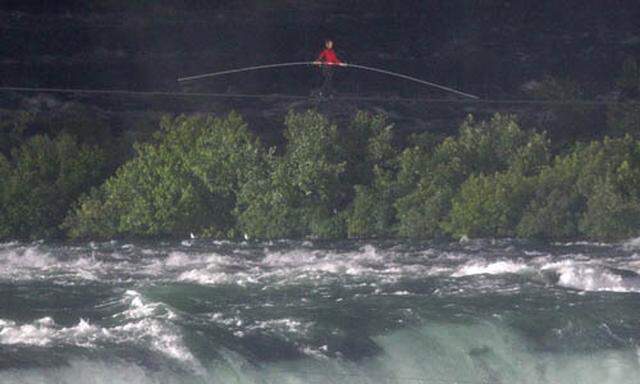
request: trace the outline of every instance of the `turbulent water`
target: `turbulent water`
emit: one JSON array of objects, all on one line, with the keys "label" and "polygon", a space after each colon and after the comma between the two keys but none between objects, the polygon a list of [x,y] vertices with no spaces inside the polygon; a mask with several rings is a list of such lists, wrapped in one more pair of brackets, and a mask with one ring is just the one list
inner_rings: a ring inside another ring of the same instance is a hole
[{"label": "turbulent water", "polygon": [[640,366],[640,240],[619,244],[580,243],[543,245],[513,241],[448,244],[388,242],[311,243],[307,242],[237,243],[191,241],[129,244],[120,242],[79,245],[30,244],[12,243],[0,245],[0,383],[475,383],[639,383]]}]

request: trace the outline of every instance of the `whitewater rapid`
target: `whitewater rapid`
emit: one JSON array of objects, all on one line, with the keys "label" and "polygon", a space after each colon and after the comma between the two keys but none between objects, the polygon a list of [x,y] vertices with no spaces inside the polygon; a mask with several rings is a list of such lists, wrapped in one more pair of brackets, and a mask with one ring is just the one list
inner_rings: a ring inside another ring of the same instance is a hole
[{"label": "whitewater rapid", "polygon": [[299,242],[237,243],[194,240],[158,243],[111,242],[82,244],[0,243],[0,383],[138,382],[143,383],[308,383],[312,382],[385,383],[427,382],[440,383],[635,383],[640,375],[640,239],[618,244],[581,243],[539,244],[510,240],[444,244],[389,242]]}]

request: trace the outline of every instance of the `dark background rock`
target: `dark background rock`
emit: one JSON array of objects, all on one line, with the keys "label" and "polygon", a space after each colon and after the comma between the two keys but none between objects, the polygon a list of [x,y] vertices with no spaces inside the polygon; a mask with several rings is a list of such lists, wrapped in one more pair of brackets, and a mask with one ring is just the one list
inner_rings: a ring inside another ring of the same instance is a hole
[{"label": "dark background rock", "polygon": [[[640,46],[640,6],[634,1],[585,2],[581,1],[390,1],[290,1],[268,2],[257,0],[229,1],[141,1],[132,6],[130,1],[93,1],[7,2],[2,8],[0,28],[3,35],[1,70],[3,85],[89,87],[139,89],[174,89],[179,76],[257,64],[315,59],[325,37],[335,38],[338,53],[348,61],[396,70],[489,96],[513,94],[524,81],[546,75],[571,76],[579,80],[603,83],[611,80],[626,55],[637,53]],[[228,86],[243,91],[279,92],[305,90],[312,81],[309,70],[287,70],[233,76],[202,82],[199,86],[208,90],[225,91]],[[400,83],[389,88],[390,79],[379,78],[374,74],[350,73],[342,75],[345,88],[377,83],[380,90],[414,94],[425,90]]]},{"label": "dark background rock", "polygon": [[[238,74],[179,85],[177,77],[259,64],[314,60],[326,36],[335,39],[338,55],[346,61],[393,70],[476,94],[486,99],[523,98],[523,84],[549,76],[571,79],[583,85],[593,99],[613,89],[624,58],[640,53],[640,7],[636,1],[490,1],[412,0],[322,1],[298,0],[276,1],[248,0],[226,1],[96,1],[69,0],[63,1],[7,1],[0,8],[0,30],[3,36],[0,58],[0,85],[9,86],[268,94],[307,95],[322,81],[316,68],[302,67]],[[418,102],[393,102],[393,98],[458,98],[438,90],[368,72],[345,69],[336,74],[337,91],[343,95],[382,96],[379,100],[369,101],[265,100],[227,100],[210,98],[54,96],[69,101],[92,104],[111,111],[147,110],[175,112],[240,110],[262,133],[278,131],[286,109],[318,107],[339,118],[358,108],[385,110],[410,131],[430,129],[446,132],[469,113],[488,115],[494,112],[532,112],[519,105],[429,105]],[[27,94],[0,94],[3,108],[16,108]]]}]

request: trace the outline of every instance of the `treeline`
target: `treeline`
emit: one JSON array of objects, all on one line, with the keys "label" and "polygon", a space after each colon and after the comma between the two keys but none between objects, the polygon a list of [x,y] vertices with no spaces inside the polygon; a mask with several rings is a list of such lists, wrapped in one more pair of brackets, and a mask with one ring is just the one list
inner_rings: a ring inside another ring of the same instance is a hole
[{"label": "treeline", "polygon": [[[618,102],[598,109],[579,101],[596,97],[572,80],[549,77],[523,85],[527,98],[552,101],[540,108],[519,113],[525,127],[512,115],[498,115],[480,122],[470,117],[461,124],[456,134],[443,135],[449,128],[417,135],[397,132],[385,116],[361,111],[348,122],[337,123],[316,111],[290,112],[284,121],[284,139],[273,148],[262,143],[239,115],[218,116],[198,115],[160,118],[156,112],[114,117],[99,109],[42,97],[11,102],[22,106],[20,111],[0,111],[0,239],[151,237],[181,237],[191,235],[221,238],[373,238],[512,237],[554,239],[583,238],[609,240],[640,235],[640,102],[640,63],[632,57],[625,62],[613,91]],[[544,127],[551,136],[530,127]]]},{"label": "treeline", "polygon": [[465,120],[457,135],[436,143],[415,138],[417,145],[401,148],[394,144],[394,128],[383,116],[360,112],[349,125],[339,127],[314,110],[301,113],[290,112],[285,121],[286,144],[281,149],[265,148],[250,131],[240,116],[233,113],[225,117],[187,116],[164,120],[153,141],[136,146],[136,156],[124,164],[102,185],[83,195],[65,217],[62,227],[71,238],[109,238],[121,236],[186,236],[190,234],[220,238],[302,238],[406,237],[411,238],[468,237],[519,237],[553,239],[584,238],[609,240],[637,235],[640,231],[640,143],[630,136],[575,145],[568,153],[553,156],[546,134],[523,130],[513,116],[496,115],[489,121]]},{"label": "treeline", "polygon": [[[154,113],[147,113],[143,116],[107,116],[102,110],[70,102],[63,102],[47,97],[36,97],[20,101],[21,110],[0,110],[0,240],[13,239],[66,238],[66,231],[61,228],[61,224],[78,198],[92,188],[101,184],[122,164],[133,156],[132,144],[137,141],[144,141],[156,127],[152,125],[157,118]],[[127,131],[124,127],[135,123],[138,128],[135,132]]]},{"label": "treeline", "polygon": [[[578,143],[556,150],[545,133],[522,129],[514,116],[498,114],[486,122],[469,117],[455,135],[438,140],[428,133],[398,140],[393,126],[384,115],[360,112],[348,123],[339,126],[315,110],[303,112],[290,112],[285,119],[284,143],[277,148],[265,146],[236,112],[225,116],[197,115],[164,118],[153,137],[136,142],[133,155],[122,155],[119,144],[101,145],[88,137],[61,128],[53,138],[41,133],[14,140],[13,149],[4,148],[0,157],[0,239],[31,239],[61,237],[84,239],[107,239],[119,237],[182,237],[191,235],[218,238],[383,238],[520,237],[524,238],[612,240],[640,235],[640,142],[630,135]],[[637,114],[636,110],[620,114],[627,117]]]}]

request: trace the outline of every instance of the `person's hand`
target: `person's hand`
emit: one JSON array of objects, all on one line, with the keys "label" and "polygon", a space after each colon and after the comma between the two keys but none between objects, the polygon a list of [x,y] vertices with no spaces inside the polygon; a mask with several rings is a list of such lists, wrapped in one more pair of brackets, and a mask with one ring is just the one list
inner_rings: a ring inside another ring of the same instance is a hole
[{"label": "person's hand", "polygon": [[347,65],[347,63],[344,63],[342,62],[338,64],[341,66],[344,67],[348,66]]},{"label": "person's hand", "polygon": [[319,61],[314,61],[313,64],[316,65],[320,66],[322,63]]}]

